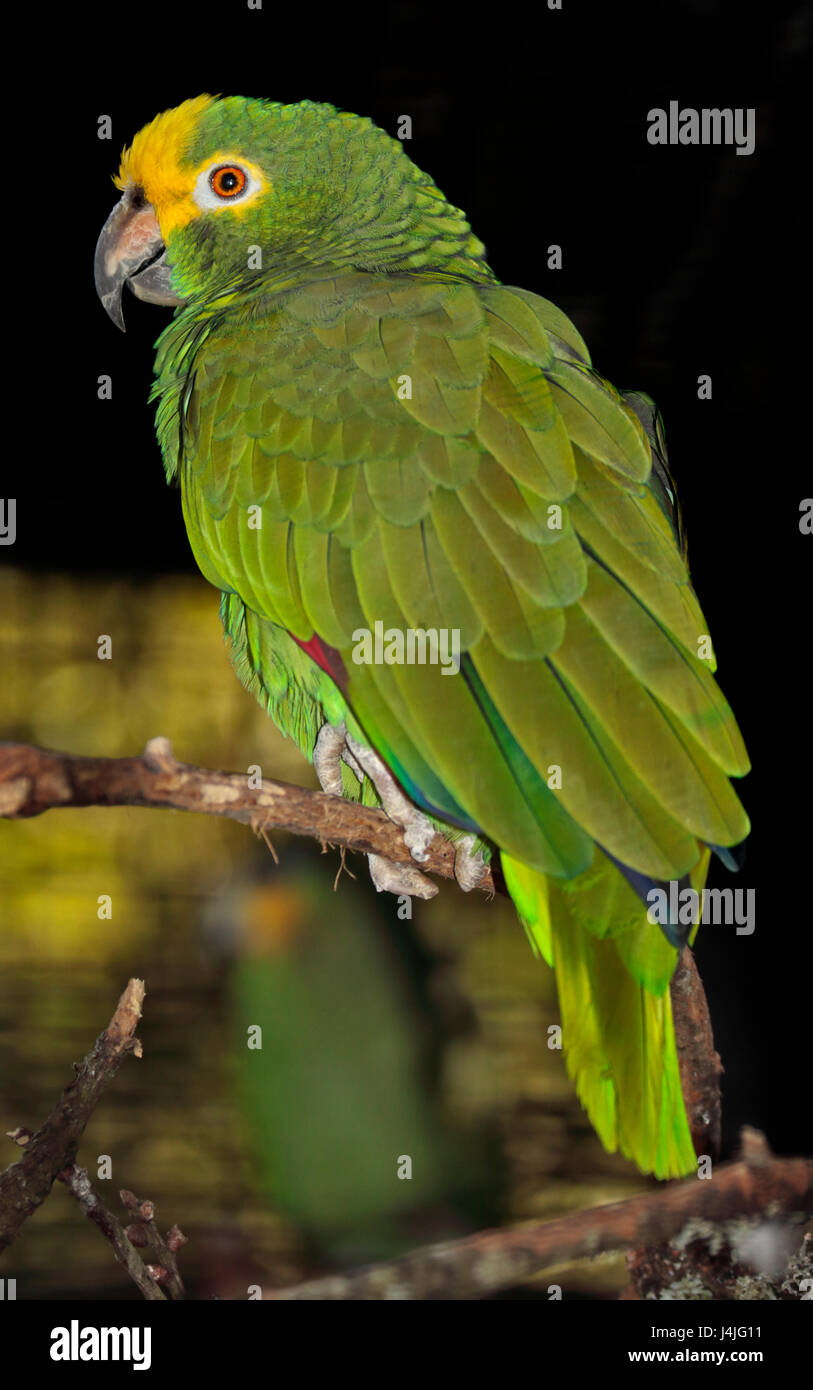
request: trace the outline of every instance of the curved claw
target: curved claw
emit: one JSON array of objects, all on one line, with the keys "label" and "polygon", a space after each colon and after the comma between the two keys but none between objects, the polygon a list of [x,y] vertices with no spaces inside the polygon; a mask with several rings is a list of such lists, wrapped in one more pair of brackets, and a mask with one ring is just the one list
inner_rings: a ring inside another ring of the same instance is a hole
[{"label": "curved claw", "polygon": [[438,886],[417,869],[409,865],[397,864],[382,856],[369,853],[368,858],[370,874],[377,891],[384,891],[397,895],[415,896],[426,900],[433,898],[438,892]]},{"label": "curved claw", "polygon": [[454,870],[456,880],[461,889],[465,892],[470,892],[479,885],[485,870],[485,861],[482,851],[472,852],[476,839],[474,835],[469,834],[460,838],[456,843]]}]

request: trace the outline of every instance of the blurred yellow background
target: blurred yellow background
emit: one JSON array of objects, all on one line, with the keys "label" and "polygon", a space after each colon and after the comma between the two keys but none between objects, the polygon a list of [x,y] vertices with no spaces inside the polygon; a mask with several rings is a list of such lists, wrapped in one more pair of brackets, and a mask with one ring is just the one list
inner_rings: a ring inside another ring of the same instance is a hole
[{"label": "blurred yellow background", "polygon": [[[385,1090],[403,1096],[403,1127],[435,1157],[437,1182],[413,1188],[417,1207],[387,1226],[386,1253],[477,1227],[478,1211],[499,1222],[538,1218],[622,1197],[647,1185],[625,1162],[604,1154],[574,1098],[560,1052],[547,1048],[547,1028],[558,1021],[553,976],[532,955],[510,904],[444,886],[435,901],[415,904],[412,921],[398,922],[395,899],[374,894],[363,858],[352,855],[332,897],[339,854],[275,833],[280,870],[249,828],[215,817],[137,808],[60,810],[0,827],[0,1131],[40,1124],[110,1015],[129,976],[145,978],[144,1060],[128,1060],[98,1106],[77,1156],[95,1180],[97,1155],[112,1156],[113,1178],[96,1186],[121,1217],[116,1192],[126,1186],[156,1201],[162,1227],[177,1222],[189,1237],[180,1265],[195,1295],[240,1298],[250,1282],[281,1285],[376,1251],[375,1178],[366,1175],[352,1201],[368,1202],[366,1235],[322,1229],[309,1191],[293,1191],[307,1144],[328,1152],[337,1126],[347,1123],[347,1144],[375,1144],[374,1121],[361,1107],[367,1080],[357,1060],[331,1131],[316,1077],[312,1095],[295,1063],[323,1023],[332,1054],[368,1036],[371,1059],[388,1031],[394,1079]],[[316,786],[312,770],[241,686],[229,665],[213,591],[201,580],[172,577],[142,583],[5,572],[0,573],[0,738],[101,757],[137,754],[152,736],[165,735],[179,761],[237,771],[259,763],[266,776]],[[4,1256],[3,1273],[18,1280],[18,1297],[139,1297],[99,1235],[59,1185]],[[560,1282],[565,1296],[611,1295],[626,1283],[623,1260],[612,1258],[547,1274],[522,1295],[545,1297],[548,1283]],[[246,1072],[245,1025],[274,997],[261,1064]],[[456,1190],[456,1178],[479,1191],[477,1211]],[[98,660],[96,643],[103,633],[112,639],[112,660]],[[109,921],[97,915],[102,894],[113,900]],[[16,1150],[5,1140],[0,1165],[14,1161]]]}]

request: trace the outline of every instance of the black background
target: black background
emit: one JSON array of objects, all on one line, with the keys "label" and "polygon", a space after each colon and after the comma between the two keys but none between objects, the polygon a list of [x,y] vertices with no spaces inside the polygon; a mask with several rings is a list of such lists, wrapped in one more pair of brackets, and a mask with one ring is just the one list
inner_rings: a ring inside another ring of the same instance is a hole
[{"label": "black background", "polygon": [[[751,938],[712,928],[700,933],[698,954],[726,1070],[724,1101],[726,1145],[744,1121],[764,1128],[777,1151],[810,1151],[808,1019],[811,907],[809,831],[809,624],[812,539],[799,533],[799,500],[813,493],[802,297],[806,284],[810,122],[802,91],[810,83],[808,7],[740,7],[702,0],[632,6],[622,4],[502,7],[382,3],[372,8],[304,5],[292,16],[268,0],[260,13],[237,0],[217,5],[164,4],[156,8],[78,6],[46,22],[35,38],[37,99],[7,143],[6,221],[19,229],[5,278],[23,361],[7,367],[7,402],[21,426],[18,444],[5,454],[3,494],[18,498],[18,542],[0,558],[31,569],[134,576],[194,571],[176,493],[166,489],[148,405],[153,343],[166,312],[126,297],[127,335],[117,333],[93,295],[92,259],[96,236],[117,195],[110,182],[122,145],[156,113],[202,91],[325,101],[369,115],[394,134],[401,113],[414,120],[409,154],[469,216],[499,278],[551,297],[577,322],[599,370],[621,387],[641,387],[656,398],[665,418],[670,459],[684,507],[693,577],[714,638],[721,681],[749,744],[755,770],[742,789],[754,828],[739,886],[756,888],[757,931]],[[647,112],[674,100],[691,107],[756,107],[756,151],[739,157],[733,148],[653,147],[646,142]],[[113,402],[96,401],[97,376],[113,373]],[[564,269],[546,269],[547,246],[562,245]],[[113,143],[96,139],[101,113],[113,118]],[[697,401],[697,376],[712,376],[713,400]],[[732,882],[718,869],[712,883]]]}]

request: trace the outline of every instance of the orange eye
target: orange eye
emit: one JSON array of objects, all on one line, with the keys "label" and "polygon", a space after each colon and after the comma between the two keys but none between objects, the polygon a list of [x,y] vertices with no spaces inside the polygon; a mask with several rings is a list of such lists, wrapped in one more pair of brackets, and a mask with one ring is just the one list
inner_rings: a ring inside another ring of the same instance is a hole
[{"label": "orange eye", "polygon": [[235,165],[225,165],[217,168],[211,173],[209,182],[212,189],[217,196],[225,200],[233,199],[241,194],[246,187],[247,179],[243,169]]}]

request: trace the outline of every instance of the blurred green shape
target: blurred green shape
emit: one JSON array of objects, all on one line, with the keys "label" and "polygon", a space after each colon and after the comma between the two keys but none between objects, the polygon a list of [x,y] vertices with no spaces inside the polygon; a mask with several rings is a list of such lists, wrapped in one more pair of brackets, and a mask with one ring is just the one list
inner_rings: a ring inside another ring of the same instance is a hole
[{"label": "blurred green shape", "polygon": [[[397,920],[394,900],[388,894],[385,907],[360,885],[344,880],[335,894],[315,857],[229,897],[230,911],[238,921],[240,948],[231,975],[230,993],[238,1093],[264,1189],[323,1256],[371,1258],[395,1254],[427,1239],[439,1239],[493,1218],[497,1166],[487,1132],[455,1129],[444,1114],[436,1086],[444,1039],[444,1023],[425,988],[427,963],[416,943],[410,920]],[[261,1029],[261,1048],[248,1045],[257,1028]]]}]

